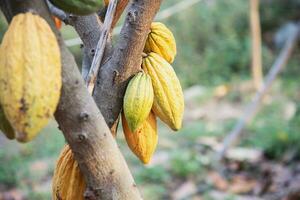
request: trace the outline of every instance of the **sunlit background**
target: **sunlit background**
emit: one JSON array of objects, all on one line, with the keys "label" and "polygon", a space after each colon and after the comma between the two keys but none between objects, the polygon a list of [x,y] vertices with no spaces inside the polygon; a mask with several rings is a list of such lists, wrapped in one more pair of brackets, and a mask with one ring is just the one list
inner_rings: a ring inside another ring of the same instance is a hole
[{"label": "sunlit background", "polygon": [[[214,157],[224,138],[231,130],[256,92],[252,82],[251,69],[251,39],[249,19],[249,0],[164,0],[160,11],[165,13],[159,17],[173,32],[177,41],[178,54],[173,65],[184,89],[186,107],[183,128],[177,132],[173,132],[164,125],[159,122],[159,144],[150,164],[145,166],[131,153],[125,142],[120,126],[117,137],[117,141],[143,195],[145,200],[174,199],[212,200],[235,199],[269,199],[273,195],[289,189],[284,183],[300,185],[300,132],[300,59],[299,44],[295,49],[284,70],[273,83],[270,91],[263,100],[260,111],[245,128],[242,136],[227,157],[218,170],[214,167]],[[22,144],[10,141],[0,134],[0,199],[8,200],[10,196],[16,200],[51,200],[51,180],[56,160],[65,142],[63,135],[57,128],[57,123],[53,120],[33,142]],[[261,0],[260,11],[262,35],[262,55],[264,76],[268,72],[284,44],[284,39],[289,37],[289,23],[296,23],[300,18],[300,0]],[[78,37],[71,26],[63,26],[61,31],[66,41]],[[80,66],[82,53],[79,45],[69,47]],[[1,15],[0,26],[0,39],[7,28],[7,23]],[[118,40],[118,35],[114,35],[114,40]],[[263,182],[270,179],[268,183]]]}]

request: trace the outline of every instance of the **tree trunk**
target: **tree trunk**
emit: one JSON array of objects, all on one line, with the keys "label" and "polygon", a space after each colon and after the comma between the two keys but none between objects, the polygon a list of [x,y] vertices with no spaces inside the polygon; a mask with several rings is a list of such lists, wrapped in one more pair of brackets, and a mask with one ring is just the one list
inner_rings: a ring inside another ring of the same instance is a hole
[{"label": "tree trunk", "polygon": [[140,195],[124,159],[119,150],[101,113],[86,88],[73,57],[66,47],[58,31],[56,30],[47,6],[45,2],[40,0],[0,0],[1,8],[9,8],[11,12],[4,11],[9,22],[12,17],[8,13],[15,15],[21,12],[31,11],[37,13],[47,20],[50,25],[57,36],[61,50],[62,62],[62,70],[63,84],[60,101],[55,116],[60,128],[63,132],[65,137],[71,148],[87,183],[86,199],[104,200],[119,199],[130,200],[141,199]]}]

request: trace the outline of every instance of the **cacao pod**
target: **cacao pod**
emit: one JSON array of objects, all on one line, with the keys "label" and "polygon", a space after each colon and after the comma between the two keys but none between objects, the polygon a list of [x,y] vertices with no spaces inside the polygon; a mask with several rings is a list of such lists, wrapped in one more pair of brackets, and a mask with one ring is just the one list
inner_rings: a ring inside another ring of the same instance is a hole
[{"label": "cacao pod", "polygon": [[144,51],[147,53],[154,52],[160,55],[166,60],[170,63],[172,63],[173,62],[177,52],[176,47],[176,42],[174,37],[172,33],[163,23],[157,22],[153,22],[151,25],[150,32],[148,35],[145,45]]},{"label": "cacao pod", "polygon": [[122,114],[122,124],[123,130],[126,140],[127,143],[133,153],[145,164],[149,163],[150,160],[156,148],[158,140],[157,128],[157,124],[155,115],[151,112],[150,113],[148,117],[143,123],[135,132],[131,132],[129,128],[128,124],[123,113]]},{"label": "cacao pod", "polygon": [[5,134],[8,139],[13,139],[15,138],[15,134],[13,129],[7,119],[1,106],[0,107],[0,130]]},{"label": "cacao pod", "polygon": [[102,7],[103,3],[103,1],[101,0],[50,0],[55,6],[67,12],[72,13],[78,15],[88,15],[93,13],[97,11]]},{"label": "cacao pod", "polygon": [[72,152],[69,146],[70,145],[65,145],[60,155],[56,165],[52,182],[52,194],[53,200],[84,200],[84,196],[83,196],[86,186],[86,184],[83,176],[80,171],[77,161],[75,160]]},{"label": "cacao pod", "polygon": [[134,76],[130,81],[126,89],[123,106],[124,113],[130,129],[134,133],[138,127],[145,121],[149,114],[150,113],[153,102],[154,95],[150,76],[149,75],[144,73],[145,72],[140,72]]},{"label": "cacao pod", "polygon": [[14,17],[7,31],[4,36],[0,49],[0,101],[6,117],[15,131],[15,136],[18,141],[25,142],[29,141],[48,123],[56,109],[59,100],[62,81],[61,78],[61,69],[60,50],[55,36],[51,29],[45,20],[39,16],[30,13],[19,14]]},{"label": "cacao pod", "polygon": [[184,109],[184,99],[182,89],[179,81],[171,65],[166,61],[159,55],[155,53],[150,53],[145,57],[143,58],[142,67],[146,73],[150,75],[152,82],[154,93],[154,98],[153,105],[152,109],[157,116],[171,128],[176,131],[181,128]]}]

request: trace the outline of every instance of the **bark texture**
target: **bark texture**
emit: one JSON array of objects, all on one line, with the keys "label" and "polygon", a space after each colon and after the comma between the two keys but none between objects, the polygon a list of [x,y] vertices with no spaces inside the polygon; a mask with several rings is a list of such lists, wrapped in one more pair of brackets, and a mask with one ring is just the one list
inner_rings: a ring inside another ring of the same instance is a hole
[{"label": "bark texture", "polygon": [[[58,31],[56,30],[45,1],[37,0],[0,0],[1,9],[6,4],[5,8],[9,8],[11,12],[6,12],[14,15],[21,12],[31,11],[40,15],[47,20],[56,34],[60,45],[62,58],[62,67],[63,84],[61,98],[55,116],[60,128],[63,132],[65,137],[71,148],[88,185],[85,195],[86,199],[99,200],[104,200],[119,199],[130,200],[141,199],[140,195],[124,159],[121,154],[116,144],[104,119],[92,98],[89,94],[84,84],[83,80],[73,57],[66,47]],[[7,15],[8,22],[13,16]]]}]

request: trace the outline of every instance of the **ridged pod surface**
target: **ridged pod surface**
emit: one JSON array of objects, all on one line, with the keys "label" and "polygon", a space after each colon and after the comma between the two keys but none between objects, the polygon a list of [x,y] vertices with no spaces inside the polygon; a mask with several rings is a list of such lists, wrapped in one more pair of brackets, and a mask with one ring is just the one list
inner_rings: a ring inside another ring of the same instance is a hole
[{"label": "ridged pod surface", "polygon": [[61,69],[60,50],[55,36],[51,29],[45,20],[39,16],[30,13],[19,14],[14,17],[7,31],[4,36],[0,49],[0,101],[6,117],[14,129],[17,141],[25,142],[29,141],[36,136],[41,129],[48,123],[56,109],[59,100],[62,81],[61,78]]},{"label": "ridged pod surface", "polygon": [[101,8],[103,4],[103,0],[50,0],[54,5],[63,10],[67,12],[72,13],[78,15],[88,15],[93,13],[97,11]]},{"label": "ridged pod surface", "polygon": [[172,33],[163,23],[157,22],[153,22],[151,25],[150,32],[148,35],[145,45],[144,51],[147,53],[154,52],[160,55],[171,64],[174,60],[177,52],[176,46],[176,42],[174,37]]},{"label": "ridged pod surface", "polygon": [[78,164],[74,158],[73,154],[69,146],[70,145],[65,145],[65,146],[62,151],[57,162],[52,182],[52,196],[53,200],[84,200],[83,196],[86,186],[85,180],[80,171]]},{"label": "ridged pod surface", "polygon": [[150,53],[145,57],[143,59],[142,67],[145,72],[149,74],[151,78],[154,92],[154,98],[153,105],[152,109],[157,116],[171,128],[176,131],[181,128],[184,109],[184,99],[182,89],[180,83],[172,66],[159,55],[155,53]]},{"label": "ridged pod surface", "polygon": [[153,103],[154,94],[150,76],[147,74],[143,72],[139,72],[131,79],[126,89],[123,106],[124,113],[130,129],[134,133],[144,121],[145,121],[149,114],[151,110]]},{"label": "ridged pod surface", "polygon": [[129,128],[126,120],[123,113],[122,114],[122,125],[124,134],[128,145],[134,154],[145,164],[149,163],[152,156],[156,148],[158,140],[157,128],[157,124],[155,115],[151,112],[150,113],[148,117],[137,131],[133,132],[131,132]]},{"label": "ridged pod surface", "polygon": [[15,134],[13,129],[10,124],[6,118],[5,114],[1,106],[0,107],[0,130],[5,134],[8,139],[13,139],[15,138]]}]

